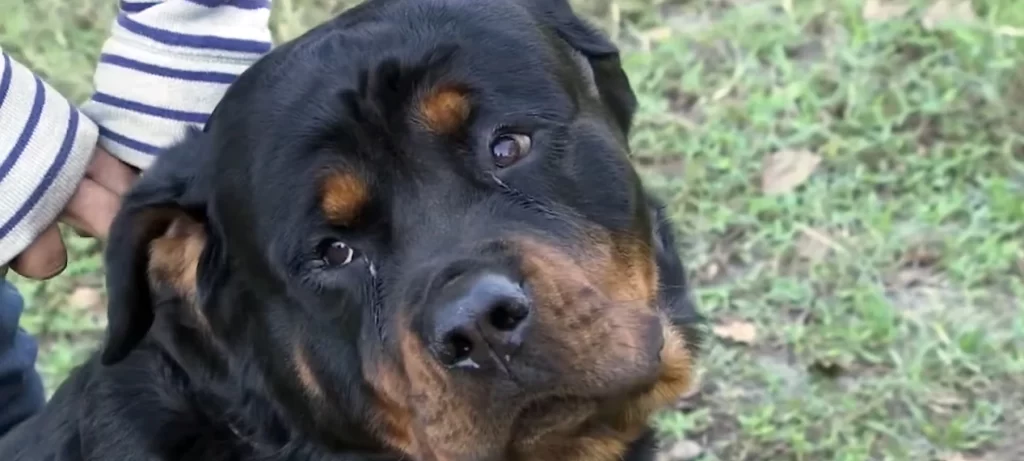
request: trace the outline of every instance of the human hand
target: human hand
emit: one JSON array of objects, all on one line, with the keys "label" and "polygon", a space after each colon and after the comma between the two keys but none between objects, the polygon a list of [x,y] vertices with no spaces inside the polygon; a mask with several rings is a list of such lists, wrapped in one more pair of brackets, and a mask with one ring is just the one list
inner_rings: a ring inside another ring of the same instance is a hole
[{"label": "human hand", "polygon": [[[58,219],[73,227],[80,234],[104,239],[108,236],[109,227],[120,206],[122,195],[128,191],[138,176],[138,171],[117,159],[100,147],[97,147],[87,168],[86,174]],[[38,280],[49,279],[63,272],[67,264],[67,251],[58,227],[58,222],[54,222],[36,238],[34,242],[10,263],[10,268],[22,276]]]}]

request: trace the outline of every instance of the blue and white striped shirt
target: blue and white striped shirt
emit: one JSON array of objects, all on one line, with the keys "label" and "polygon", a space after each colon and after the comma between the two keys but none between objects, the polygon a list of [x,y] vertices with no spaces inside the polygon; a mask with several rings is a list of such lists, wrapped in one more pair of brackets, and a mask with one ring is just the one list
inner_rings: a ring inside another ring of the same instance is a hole
[{"label": "blue and white striped shirt", "polygon": [[60,213],[80,182],[97,142],[113,155],[138,168],[146,169],[162,150],[181,138],[190,126],[202,126],[234,78],[273,47],[269,27],[270,0],[120,0],[118,16],[111,27],[111,35],[104,44],[94,76],[95,93],[80,109],[0,49],[0,185],[0,267],[6,264],[31,243]]}]

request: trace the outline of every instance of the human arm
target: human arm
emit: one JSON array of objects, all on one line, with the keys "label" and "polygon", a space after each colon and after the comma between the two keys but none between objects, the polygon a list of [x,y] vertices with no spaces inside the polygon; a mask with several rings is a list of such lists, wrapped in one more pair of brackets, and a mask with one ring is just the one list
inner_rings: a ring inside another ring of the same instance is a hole
[{"label": "human arm", "polygon": [[161,151],[181,138],[190,127],[201,127],[232,81],[273,46],[269,24],[270,0],[123,0],[117,17],[111,26],[111,37],[104,43],[94,77],[95,94],[82,106],[82,111],[100,126],[100,145],[122,161],[141,169],[147,168]]},{"label": "human arm", "polygon": [[56,90],[0,49],[0,266],[5,266],[44,232],[63,210],[84,176],[97,141],[98,127]]},{"label": "human arm", "polygon": [[[97,140],[121,160],[142,170],[149,166],[162,149],[174,143],[191,126],[201,126],[235,77],[270,49],[269,0],[166,0],[145,2],[123,0],[111,36],[105,44],[94,79],[96,92],[80,111],[23,66],[4,54],[0,83],[0,278],[16,255],[19,262],[42,259],[45,267],[48,254],[66,257],[54,220],[59,217],[87,233],[102,237],[117,207],[116,198],[127,186],[123,167],[96,145]],[[36,344],[17,324],[24,304],[13,287],[0,279],[0,432],[35,412],[42,403],[42,390],[38,375],[34,371]],[[44,279],[61,271],[63,262],[56,268],[36,267],[29,271]],[[98,199],[110,206],[97,206]]]},{"label": "human arm", "polygon": [[[95,93],[80,111],[98,124],[100,148],[85,172],[85,180],[78,184],[78,191],[71,196],[54,194],[54,202],[70,201],[61,219],[87,234],[104,238],[106,227],[116,210],[118,198],[131,182],[130,174],[108,155],[106,150],[133,167],[145,170],[162,150],[180,138],[189,128],[201,126],[233,80],[272,46],[269,25],[270,2],[266,0],[182,0],[140,1],[120,1],[119,14],[111,25],[111,35],[104,44],[94,76]],[[0,245],[9,251],[0,253],[0,266],[25,248],[24,235],[36,235],[36,241],[15,262],[17,271],[35,278],[44,278],[59,273],[66,258],[62,242],[51,212],[32,219],[17,245],[9,245],[6,237],[0,237]],[[25,203],[18,196],[10,199],[13,204]]]}]

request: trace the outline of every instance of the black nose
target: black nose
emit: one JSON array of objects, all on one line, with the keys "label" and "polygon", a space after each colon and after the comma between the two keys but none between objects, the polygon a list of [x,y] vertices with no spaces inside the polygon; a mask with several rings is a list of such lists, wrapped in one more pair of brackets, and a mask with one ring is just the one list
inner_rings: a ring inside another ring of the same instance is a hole
[{"label": "black nose", "polygon": [[432,350],[438,359],[446,365],[470,368],[488,367],[499,362],[508,362],[523,341],[524,332],[531,318],[531,303],[521,286],[505,276],[492,273],[471,276],[463,275],[445,287],[438,300],[428,330]]}]

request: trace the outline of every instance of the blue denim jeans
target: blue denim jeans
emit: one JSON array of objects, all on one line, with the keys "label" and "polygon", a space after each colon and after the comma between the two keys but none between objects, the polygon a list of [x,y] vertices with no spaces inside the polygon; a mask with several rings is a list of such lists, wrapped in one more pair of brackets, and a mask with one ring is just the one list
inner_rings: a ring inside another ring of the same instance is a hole
[{"label": "blue denim jeans", "polygon": [[41,409],[45,401],[45,394],[41,378],[35,368],[37,353],[37,343],[28,333],[19,327],[19,322],[24,306],[23,298],[11,283],[0,279],[0,438],[12,428]]}]

